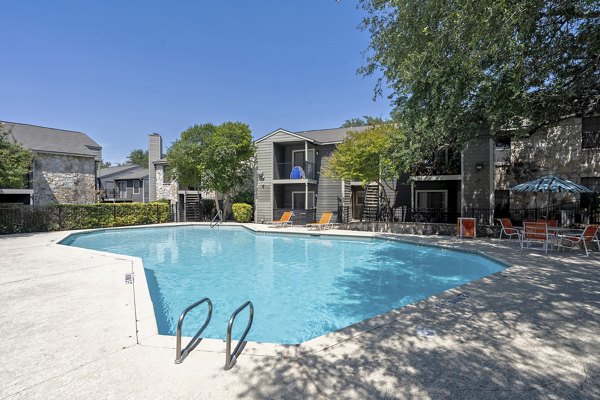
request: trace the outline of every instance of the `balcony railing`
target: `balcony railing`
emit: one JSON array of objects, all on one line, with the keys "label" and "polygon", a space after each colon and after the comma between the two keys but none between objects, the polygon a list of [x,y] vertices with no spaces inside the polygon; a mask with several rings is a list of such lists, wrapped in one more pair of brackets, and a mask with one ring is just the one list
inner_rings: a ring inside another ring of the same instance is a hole
[{"label": "balcony railing", "polygon": [[[119,190],[120,189],[104,189],[101,193],[101,198],[104,200],[130,200],[134,198],[132,191],[128,191],[124,192]],[[141,194],[137,195],[141,197]]]},{"label": "balcony railing", "polygon": [[284,163],[275,163],[274,179],[309,179],[316,180],[315,164],[311,162],[305,162],[297,163],[288,162]]}]

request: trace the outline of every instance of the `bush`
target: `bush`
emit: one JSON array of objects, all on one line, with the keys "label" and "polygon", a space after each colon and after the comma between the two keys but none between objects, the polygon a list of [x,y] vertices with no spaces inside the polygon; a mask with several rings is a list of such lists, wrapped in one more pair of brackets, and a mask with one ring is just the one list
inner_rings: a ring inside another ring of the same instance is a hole
[{"label": "bush", "polygon": [[74,204],[56,204],[38,207],[36,206],[0,207],[0,233],[41,232],[48,231],[82,229],[123,226],[169,222],[171,218],[169,204],[162,202],[154,202],[152,203],[118,203],[114,204],[104,203],[78,205]]},{"label": "bush", "polygon": [[251,205],[244,203],[233,203],[232,208],[233,216],[236,222],[245,223],[251,221],[253,213],[253,208]]},{"label": "bush", "polygon": [[238,193],[232,199],[233,203],[245,203],[254,206],[254,191],[252,190],[249,190]]}]

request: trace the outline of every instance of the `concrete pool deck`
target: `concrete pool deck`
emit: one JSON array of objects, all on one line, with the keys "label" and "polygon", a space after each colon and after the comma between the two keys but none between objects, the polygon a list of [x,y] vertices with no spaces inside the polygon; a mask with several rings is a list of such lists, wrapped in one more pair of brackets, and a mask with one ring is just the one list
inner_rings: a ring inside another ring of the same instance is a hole
[{"label": "concrete pool deck", "polygon": [[[130,399],[349,398],[472,398],[477,399],[528,398],[587,399],[600,398],[600,254],[596,251],[586,258],[581,251],[545,254],[538,251],[520,252],[516,241],[490,239],[460,240],[449,237],[394,235],[398,239],[478,251],[514,266],[504,271],[320,338],[317,346],[303,345],[295,352],[275,346],[268,352],[256,350],[249,344],[232,370],[224,372],[224,345],[197,349],[181,365],[174,365],[174,343],[140,337],[144,315],[137,311],[133,285],[124,284],[124,274],[134,271],[131,258],[56,245],[66,232],[0,236],[0,399],[103,398]],[[253,229],[287,233],[306,233],[305,228],[270,229],[254,224]],[[417,334],[418,326],[436,330],[436,337],[422,337]],[[332,230],[325,234],[361,233]]]}]

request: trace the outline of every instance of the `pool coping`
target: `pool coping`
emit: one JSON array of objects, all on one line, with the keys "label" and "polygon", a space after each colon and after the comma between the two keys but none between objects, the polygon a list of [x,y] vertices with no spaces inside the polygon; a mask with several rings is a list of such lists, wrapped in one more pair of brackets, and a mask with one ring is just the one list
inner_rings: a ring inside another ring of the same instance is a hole
[{"label": "pool coping", "polygon": [[[403,314],[415,309],[431,307],[465,293],[468,286],[481,283],[486,284],[497,277],[501,276],[517,265],[511,264],[478,250],[460,248],[456,246],[434,243],[423,243],[422,238],[417,236],[412,240],[406,237],[407,235],[373,232],[339,230],[319,231],[293,231],[288,228],[270,228],[266,225],[258,224],[244,224],[227,222],[222,225],[229,227],[241,227],[259,234],[275,234],[329,237],[350,237],[364,239],[381,239],[478,255],[505,266],[503,270],[497,272],[406,305],[369,318],[337,330],[298,344],[283,344],[247,341],[242,354],[256,355],[260,356],[295,357],[308,354],[314,354],[374,330],[379,329],[399,320]],[[67,246],[74,250],[131,262],[132,286],[134,302],[137,343],[143,346],[166,348],[175,350],[175,336],[159,334],[153,305],[145,275],[142,258],[71,246]],[[50,246],[65,246],[61,243],[73,235],[112,230],[190,226],[210,226],[208,222],[188,222],[184,223],[169,223],[157,225],[144,225],[121,227],[115,227],[68,231],[50,244]],[[225,340],[204,338],[193,351],[225,353]],[[192,337],[182,337],[184,346]],[[232,340],[234,346],[238,341]],[[243,320],[237,323],[245,324]]]}]

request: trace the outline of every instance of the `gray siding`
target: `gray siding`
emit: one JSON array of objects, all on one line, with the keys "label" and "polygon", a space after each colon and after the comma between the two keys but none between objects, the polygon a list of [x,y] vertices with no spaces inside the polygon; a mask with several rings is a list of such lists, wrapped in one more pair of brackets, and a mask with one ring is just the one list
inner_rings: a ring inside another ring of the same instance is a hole
[{"label": "gray siding", "polygon": [[155,166],[153,162],[161,159],[162,155],[162,139],[160,135],[156,134],[149,134],[149,163],[148,167],[149,171],[149,201],[157,201],[156,184],[157,186],[156,177],[156,171]]},{"label": "gray siding", "polygon": [[318,179],[316,204],[317,206],[317,219],[325,212],[334,212],[334,221],[337,217],[338,203],[338,198],[342,198],[342,181],[325,176],[324,171],[330,158],[335,146],[331,145],[332,146],[321,146],[318,148],[319,154],[316,158],[317,164],[317,171],[319,171]]},{"label": "gray siding", "polygon": [[255,196],[255,221],[260,222],[264,220],[267,221],[272,221],[272,209],[271,205],[272,191],[273,165],[273,143],[270,141],[264,141],[257,144],[256,149],[256,168],[257,178]]},{"label": "gray siding", "polygon": [[494,167],[490,153],[493,148],[491,139],[483,139],[476,142],[470,143],[463,152],[462,157],[462,208],[481,208],[486,209],[493,208],[493,194],[491,190],[493,179],[493,169]]}]

